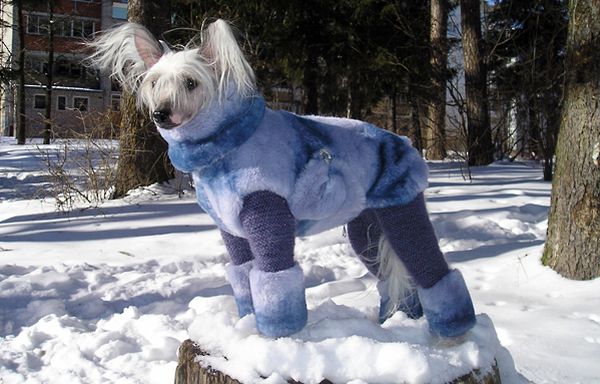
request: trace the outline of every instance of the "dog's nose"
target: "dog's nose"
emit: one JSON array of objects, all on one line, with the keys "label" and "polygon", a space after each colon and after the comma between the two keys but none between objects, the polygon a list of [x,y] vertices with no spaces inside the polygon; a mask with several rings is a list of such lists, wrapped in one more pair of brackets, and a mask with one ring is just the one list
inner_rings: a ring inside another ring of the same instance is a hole
[{"label": "dog's nose", "polygon": [[169,118],[170,114],[170,110],[166,109],[161,109],[163,110],[155,110],[152,114],[154,121],[158,123],[162,123],[166,122]]}]

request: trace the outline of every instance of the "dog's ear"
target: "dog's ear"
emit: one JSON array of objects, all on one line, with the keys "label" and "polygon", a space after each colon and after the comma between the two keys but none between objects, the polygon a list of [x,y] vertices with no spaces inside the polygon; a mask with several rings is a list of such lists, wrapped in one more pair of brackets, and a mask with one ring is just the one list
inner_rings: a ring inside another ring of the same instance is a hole
[{"label": "dog's ear", "polygon": [[254,73],[244,56],[228,23],[223,20],[219,19],[207,26],[202,35],[202,43],[200,49],[200,53],[210,65],[214,67],[215,72],[219,86],[219,93],[221,97],[225,96],[232,84],[235,85],[237,93],[243,96],[254,94],[256,88],[255,83]]},{"label": "dog's ear", "polygon": [[159,60],[163,53],[161,46],[148,30],[139,24],[127,23],[118,27],[101,32],[95,39],[87,44],[96,51],[89,58],[88,63],[102,70],[106,70],[125,88],[132,92],[136,91],[140,80],[151,67]]},{"label": "dog's ear", "polygon": [[141,26],[137,26],[140,28],[134,28],[133,31],[134,41],[135,47],[139,56],[144,63],[146,70],[150,68],[155,64],[156,64],[162,55],[162,49],[163,45],[153,37],[147,29]]}]

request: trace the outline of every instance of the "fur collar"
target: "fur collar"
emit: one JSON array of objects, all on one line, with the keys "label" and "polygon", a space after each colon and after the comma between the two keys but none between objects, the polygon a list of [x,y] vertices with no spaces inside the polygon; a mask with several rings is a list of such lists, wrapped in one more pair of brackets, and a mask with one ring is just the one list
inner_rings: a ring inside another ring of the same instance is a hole
[{"label": "fur collar", "polygon": [[[250,138],[256,130],[262,119],[265,111],[265,102],[262,96],[258,95],[241,100],[238,109],[222,121],[218,122],[212,131],[208,136],[199,139],[185,138],[177,140],[161,132],[169,144],[169,156],[174,166],[181,171],[186,172],[199,171],[219,161]],[[203,124],[206,117],[201,112],[183,127],[178,129],[195,129],[197,125]]]}]

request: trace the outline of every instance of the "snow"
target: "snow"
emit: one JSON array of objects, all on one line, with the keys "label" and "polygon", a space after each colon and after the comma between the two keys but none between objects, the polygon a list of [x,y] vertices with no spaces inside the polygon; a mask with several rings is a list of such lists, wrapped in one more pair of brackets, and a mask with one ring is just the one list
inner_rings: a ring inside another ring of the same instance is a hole
[{"label": "snow", "polygon": [[297,241],[296,255],[306,277],[309,325],[293,337],[271,340],[257,334],[252,315],[239,320],[225,275],[227,257],[217,230],[208,216],[200,211],[190,190],[180,194],[169,185],[154,186],[134,191],[128,197],[65,213],[56,211],[45,174],[42,156],[34,143],[17,147],[11,139],[0,139],[0,383],[161,383],[173,381],[177,349],[181,341],[191,337],[212,353],[200,359],[246,382],[281,383],[291,377],[310,384],[325,377],[336,382],[443,382],[444,378],[463,374],[476,367],[486,367],[496,357],[505,383],[596,383],[600,381],[600,279],[589,281],[568,281],[540,263],[547,223],[551,184],[541,181],[541,169],[530,163],[501,163],[473,169],[474,181],[464,181],[457,163],[431,163],[431,184],[427,191],[428,205],[440,244],[453,266],[461,270],[471,291],[479,319],[476,327],[462,342],[448,343],[430,337],[425,320],[412,320],[398,313],[381,326],[376,324],[378,300],[374,281],[351,251],[341,228]]}]

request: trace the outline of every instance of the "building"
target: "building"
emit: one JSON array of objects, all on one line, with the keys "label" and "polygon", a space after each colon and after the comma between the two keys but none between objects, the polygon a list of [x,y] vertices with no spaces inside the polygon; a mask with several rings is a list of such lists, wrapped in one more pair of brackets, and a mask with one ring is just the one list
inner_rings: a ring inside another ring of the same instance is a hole
[{"label": "building", "polygon": [[[27,137],[39,137],[43,133],[46,108],[46,102],[51,104],[52,127],[54,136],[62,137],[89,130],[92,117],[100,113],[107,113],[118,109],[120,93],[118,89],[113,89],[107,76],[101,76],[93,69],[87,67],[83,64],[86,54],[82,41],[95,33],[127,18],[127,1],[97,0],[56,0],[51,12],[47,1],[25,8],[23,13],[26,56],[25,68],[26,72],[25,100],[26,108],[26,127]],[[0,60],[3,66],[10,65],[16,66],[15,62],[19,48],[17,15],[13,5],[0,0],[0,7],[3,23],[1,34]],[[0,131],[5,135],[13,135],[16,124],[16,84],[12,83],[2,87],[0,103]],[[48,80],[48,70],[49,54],[53,50],[53,75],[52,100],[47,100],[46,91]],[[50,45],[49,30],[50,22],[53,26],[54,36]]]}]

